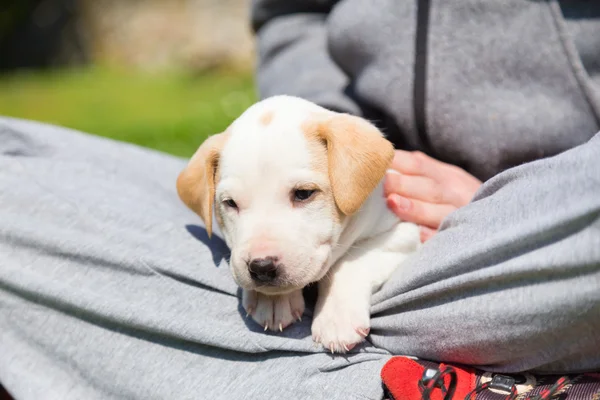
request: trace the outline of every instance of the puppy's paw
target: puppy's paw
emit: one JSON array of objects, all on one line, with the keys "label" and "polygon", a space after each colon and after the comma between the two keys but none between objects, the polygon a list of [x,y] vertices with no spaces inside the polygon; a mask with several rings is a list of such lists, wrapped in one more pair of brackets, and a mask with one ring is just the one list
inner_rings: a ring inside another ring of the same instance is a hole
[{"label": "puppy's paw", "polygon": [[244,289],[242,299],[243,306],[249,316],[266,330],[269,329],[273,331],[279,330],[280,331],[294,322],[301,319],[305,306],[303,295],[301,289],[288,294],[270,296],[254,291]]},{"label": "puppy's paw", "polygon": [[333,353],[335,352],[344,353],[348,352],[364,339],[369,334],[370,328],[370,316],[369,303],[360,304],[356,299],[345,302],[338,301],[324,304],[313,320],[312,327],[312,336],[314,341],[321,344]]}]

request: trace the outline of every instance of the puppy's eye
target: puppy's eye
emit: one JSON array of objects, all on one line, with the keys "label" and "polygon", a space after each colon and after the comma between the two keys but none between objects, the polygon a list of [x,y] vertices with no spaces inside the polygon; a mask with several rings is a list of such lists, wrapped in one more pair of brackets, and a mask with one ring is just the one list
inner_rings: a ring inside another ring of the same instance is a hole
[{"label": "puppy's eye", "polygon": [[231,208],[237,209],[238,207],[235,201],[231,199],[227,199],[222,202],[227,206]]},{"label": "puppy's eye", "polygon": [[305,190],[299,189],[294,191],[294,201],[305,201],[312,197],[316,190]]}]

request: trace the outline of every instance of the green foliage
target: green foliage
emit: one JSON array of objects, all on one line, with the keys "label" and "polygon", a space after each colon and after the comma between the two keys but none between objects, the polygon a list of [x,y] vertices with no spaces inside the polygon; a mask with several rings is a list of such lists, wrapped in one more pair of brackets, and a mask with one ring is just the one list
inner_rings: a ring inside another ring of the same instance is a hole
[{"label": "green foliage", "polygon": [[125,72],[92,69],[21,73],[0,78],[0,115],[43,121],[76,129],[89,133],[134,143],[188,158],[206,137],[223,130],[256,99],[251,72],[214,71],[194,76],[177,72],[157,74],[125,73]]}]

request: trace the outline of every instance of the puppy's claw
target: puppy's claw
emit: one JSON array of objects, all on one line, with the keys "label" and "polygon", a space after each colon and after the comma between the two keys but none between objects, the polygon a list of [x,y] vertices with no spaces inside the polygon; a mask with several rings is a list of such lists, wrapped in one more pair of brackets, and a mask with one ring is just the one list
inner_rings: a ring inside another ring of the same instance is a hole
[{"label": "puppy's claw", "polygon": [[294,316],[296,319],[296,320],[301,322],[302,320],[302,315],[301,313],[296,311],[295,313],[294,311]]},{"label": "puppy's claw", "polygon": [[357,328],[356,331],[358,334],[364,338],[364,337],[368,336],[369,332],[370,332],[370,328]]},{"label": "puppy's claw", "polygon": [[349,353],[350,349],[344,342],[343,347],[347,353],[348,351]]},{"label": "puppy's claw", "polygon": [[279,323],[279,329],[281,333],[283,330],[282,323]]},{"label": "puppy's claw", "polygon": [[331,354],[334,354],[334,347],[333,343],[331,344],[330,344],[329,348],[331,352]]},{"label": "puppy's claw", "polygon": [[268,328],[268,323],[269,322],[265,323],[264,330],[265,332]]},{"label": "puppy's claw", "polygon": [[313,338],[313,342],[314,340],[315,344],[318,344],[320,341],[320,336],[316,336],[314,337]]}]

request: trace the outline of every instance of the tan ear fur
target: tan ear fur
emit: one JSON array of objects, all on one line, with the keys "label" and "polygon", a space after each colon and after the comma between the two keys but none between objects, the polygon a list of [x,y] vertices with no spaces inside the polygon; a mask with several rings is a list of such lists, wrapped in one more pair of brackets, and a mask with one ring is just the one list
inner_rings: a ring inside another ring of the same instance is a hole
[{"label": "tan ear fur", "polygon": [[199,215],[204,222],[209,238],[212,234],[212,216],[215,193],[216,178],[220,154],[228,138],[228,133],[224,132],[207,138],[192,157],[184,170],[179,174],[176,185],[179,197],[188,207]]},{"label": "tan ear fur", "polygon": [[346,114],[339,114],[332,117],[308,123],[304,128],[308,136],[316,136],[327,145],[329,176],[335,201],[339,209],[346,215],[351,215],[358,211],[362,205],[384,176],[386,171],[390,167],[394,154],[394,149],[392,144],[384,138],[377,128],[364,119]]}]

